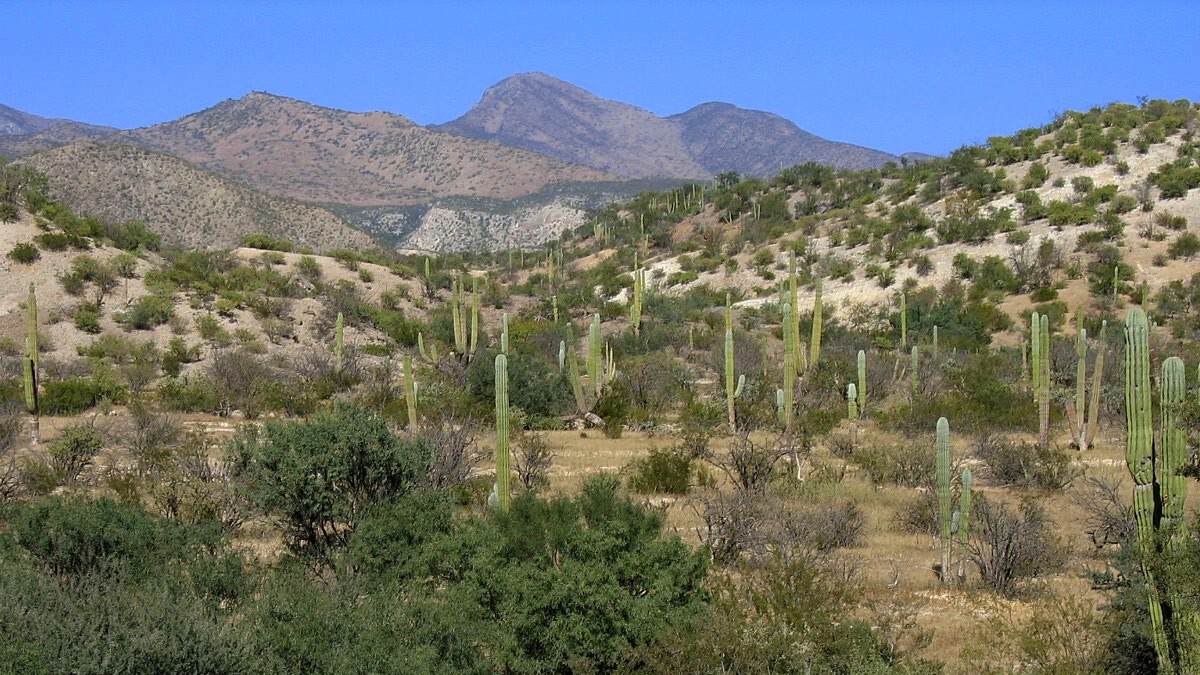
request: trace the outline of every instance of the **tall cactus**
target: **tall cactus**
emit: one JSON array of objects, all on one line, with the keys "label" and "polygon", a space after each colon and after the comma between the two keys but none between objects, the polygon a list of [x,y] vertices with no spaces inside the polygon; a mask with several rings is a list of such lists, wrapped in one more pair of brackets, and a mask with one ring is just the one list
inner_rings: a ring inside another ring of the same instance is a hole
[{"label": "tall cactus", "polygon": [[906,300],[906,294],[901,292],[899,301],[900,305],[900,343],[901,347],[907,346],[907,332],[908,318]]},{"label": "tall cactus", "polygon": [[37,330],[38,313],[35,287],[34,283],[30,281],[27,302],[27,322],[26,353],[23,359],[23,384],[26,409],[31,416],[30,425],[31,441],[33,445],[38,445],[40,434],[39,376],[39,346]]},{"label": "tall cactus", "polygon": [[850,422],[856,422],[859,417],[858,393],[855,383],[847,383],[847,417]]},{"label": "tall cactus", "polygon": [[1071,428],[1072,436],[1080,450],[1085,451],[1091,446],[1097,432],[1099,400],[1104,364],[1106,321],[1101,329],[1098,347],[1093,369],[1093,381],[1090,401],[1087,395],[1087,371],[1086,367],[1087,345],[1086,329],[1080,329],[1076,341],[1076,388],[1074,400],[1066,406],[1067,417]]},{"label": "tall cactus", "polygon": [[960,583],[964,583],[966,574],[965,569],[965,555],[969,541],[971,504],[972,500],[972,471],[968,468],[964,468],[961,475],[961,489],[959,507],[958,534],[960,556],[958,576]]},{"label": "tall cactus", "polygon": [[416,402],[417,392],[417,388],[412,361],[411,355],[405,353],[403,360],[405,397],[409,428],[414,430],[418,428],[418,422]]},{"label": "tall cactus", "polygon": [[951,471],[949,433],[949,425],[946,417],[940,417],[936,425],[936,474],[938,498],[942,564],[941,569],[941,578],[944,583],[949,581],[951,558],[951,522],[952,518],[950,477]]},{"label": "tall cactus", "polygon": [[734,382],[734,342],[731,300],[730,296],[727,292],[726,297],[725,324],[724,360],[724,369],[727,411],[730,433],[737,433],[735,404],[736,394]]},{"label": "tall cactus", "polygon": [[462,309],[462,291],[460,278],[455,277],[452,283],[451,298],[451,304],[452,326],[455,345],[455,350],[460,356],[466,354],[467,350],[467,345],[466,330],[464,325]]},{"label": "tall cactus", "polygon": [[1151,391],[1151,369],[1148,342],[1148,324],[1144,311],[1136,306],[1127,315],[1125,329],[1126,348],[1125,359],[1125,395],[1127,418],[1127,466],[1134,479],[1134,512],[1137,525],[1137,543],[1147,590],[1152,632],[1152,639],[1158,659],[1159,672],[1172,673],[1173,667],[1164,619],[1164,611],[1155,575],[1151,567],[1151,558],[1155,548],[1157,502],[1155,492],[1155,462],[1153,442]]},{"label": "tall cactus", "polygon": [[815,281],[815,297],[814,302],[808,366],[813,369],[818,365],[820,353],[823,317],[822,286],[822,279],[818,276]]},{"label": "tall cactus", "polygon": [[632,296],[630,306],[630,316],[635,335],[640,335],[640,327],[642,319],[643,297],[645,281],[645,271],[639,266],[636,252],[634,262]]},{"label": "tall cactus", "polygon": [[785,303],[783,309],[783,319],[785,323],[784,338],[782,397],[780,403],[781,424],[786,434],[791,431],[794,412],[794,399],[796,379],[796,361],[795,357],[796,349],[794,342],[796,332],[786,329],[787,325],[795,320],[793,314],[795,310],[790,303]]},{"label": "tall cactus", "polygon": [[919,393],[919,368],[920,364],[918,346],[914,344],[911,348],[910,355],[910,373],[911,395],[915,398]]},{"label": "tall cactus", "polygon": [[1050,440],[1049,431],[1049,421],[1051,374],[1051,358],[1049,324],[1049,317],[1045,315],[1040,315],[1035,312],[1031,322],[1033,331],[1037,336],[1034,342],[1034,370],[1033,375],[1034,381],[1035,397],[1038,407],[1039,435],[1039,446],[1048,449]]},{"label": "tall cactus", "polygon": [[583,387],[574,345],[575,340],[571,326],[568,321],[567,328],[567,339],[565,343],[565,360],[567,365],[568,377],[576,403],[577,410],[580,415],[587,413],[589,409],[587,398]]},{"label": "tall cactus", "polygon": [[468,348],[469,355],[473,356],[478,348],[480,324],[480,294],[478,290],[478,278],[473,278],[472,285],[472,292],[469,341]]},{"label": "tall cactus", "polygon": [[932,339],[931,354],[936,363],[939,353],[939,329],[937,325],[933,325]]},{"label": "tall cactus", "polygon": [[507,311],[502,316],[502,325],[500,339],[500,350],[502,354],[509,355],[509,324]]},{"label": "tall cactus", "polygon": [[1038,400],[1038,396],[1040,391],[1040,383],[1041,363],[1042,355],[1041,346],[1040,315],[1036,312],[1031,313],[1030,328],[1030,341],[1031,349],[1030,376],[1031,390],[1035,404]]},{"label": "tall cactus", "polygon": [[507,357],[503,354],[497,354],[495,360],[495,393],[496,439],[496,475],[495,490],[497,497],[497,509],[502,512],[508,512],[510,504],[510,455],[509,442],[510,438]]},{"label": "tall cactus", "polygon": [[333,350],[334,356],[334,365],[335,371],[341,373],[343,366],[344,330],[344,320],[343,315],[340,311],[337,315],[335,325],[335,341]]},{"label": "tall cactus", "polygon": [[566,349],[566,344],[565,340],[560,340],[557,360],[558,366],[560,372],[564,369],[565,365]]},{"label": "tall cactus", "polygon": [[866,415],[866,400],[867,396],[866,379],[866,356],[864,350],[859,350],[857,354],[857,404],[860,414]]},{"label": "tall cactus", "polygon": [[593,315],[593,319],[589,330],[588,351],[588,358],[587,362],[589,381],[594,397],[599,398],[602,389],[601,374],[601,355],[602,339],[600,317],[598,313]]}]

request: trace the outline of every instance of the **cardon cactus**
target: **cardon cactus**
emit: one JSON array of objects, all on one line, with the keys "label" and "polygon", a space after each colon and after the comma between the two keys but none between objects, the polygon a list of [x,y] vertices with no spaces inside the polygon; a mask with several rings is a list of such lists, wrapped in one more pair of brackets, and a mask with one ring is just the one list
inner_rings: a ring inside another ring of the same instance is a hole
[{"label": "cardon cactus", "polygon": [[636,254],[635,255],[633,275],[633,282],[630,305],[630,317],[635,335],[640,335],[640,327],[642,318],[643,298],[645,279],[645,271],[639,266]]},{"label": "cardon cactus", "polygon": [[1086,367],[1087,345],[1087,331],[1080,328],[1076,342],[1076,388],[1074,400],[1066,405],[1066,414],[1075,443],[1080,450],[1086,450],[1092,445],[1098,429],[1098,413],[1104,366],[1106,322],[1103,322],[1099,336],[1095,361],[1093,367],[1093,380],[1090,401],[1087,395],[1087,371]]},{"label": "cardon cactus", "polygon": [[601,376],[602,340],[600,316],[598,313],[593,315],[593,319],[589,330],[588,351],[588,359],[587,364],[589,381],[594,397],[599,398],[602,388]]},{"label": "cardon cactus", "polygon": [[410,429],[418,429],[418,423],[416,403],[417,389],[411,355],[406,354],[403,358],[404,379],[404,383],[407,413],[408,417],[408,425]]},{"label": "cardon cactus", "polygon": [[815,281],[815,294],[810,342],[809,365],[810,368],[815,368],[819,361],[821,343],[823,316],[822,287],[822,281],[821,277],[817,277]]},{"label": "cardon cactus", "polygon": [[857,386],[853,383],[847,383],[847,404],[848,420],[852,422],[858,421],[859,413]]},{"label": "cardon cactus", "polygon": [[[1160,476],[1166,480],[1156,486],[1154,435],[1152,423],[1151,368],[1148,341],[1149,328],[1144,311],[1135,307],[1127,315],[1125,327],[1125,396],[1127,419],[1127,438],[1126,461],[1135,483],[1133,504],[1137,530],[1137,545],[1147,589],[1152,641],[1156,652],[1159,673],[1174,673],[1174,666],[1165,618],[1167,614],[1151,562],[1156,549],[1160,516],[1164,516],[1174,483],[1164,451]],[[1168,359],[1171,365],[1164,363],[1164,402],[1173,401],[1182,383],[1182,373],[1176,374],[1176,365]],[[1173,443],[1177,430],[1163,429],[1164,447]],[[1167,404],[1164,408],[1164,423],[1175,423],[1167,409],[1173,406]]]},{"label": "cardon cactus", "polygon": [[343,367],[344,329],[344,320],[343,315],[340,311],[337,315],[335,325],[335,340],[333,352],[334,354],[334,367],[336,372],[341,372]]},{"label": "cardon cactus", "polygon": [[796,377],[795,345],[791,342],[795,337],[795,332],[786,329],[787,325],[794,321],[793,313],[794,309],[790,303],[785,303],[783,308],[784,338],[782,398],[780,405],[781,424],[785,432],[790,432],[792,426]]},{"label": "cardon cactus", "polygon": [[578,413],[582,415],[588,412],[589,408],[582,382],[574,346],[575,339],[569,321],[567,327],[567,339],[565,343],[565,359],[568,373],[568,377],[576,403]]},{"label": "cardon cactus", "polygon": [[857,354],[857,404],[859,413],[865,415],[866,394],[867,390],[866,385],[866,356],[864,350],[859,350]]},{"label": "cardon cactus", "polygon": [[917,345],[912,345],[910,353],[910,375],[911,393],[914,398],[919,394],[919,353]]},{"label": "cardon cactus", "polygon": [[961,475],[961,489],[959,506],[958,533],[960,555],[958,576],[960,583],[965,583],[965,555],[969,541],[971,504],[972,496],[972,471],[968,468],[964,468]]},{"label": "cardon cactus", "polygon": [[27,412],[31,415],[30,429],[31,440],[34,445],[38,445],[40,432],[39,377],[39,346],[37,330],[38,313],[35,286],[31,281],[29,288],[27,302],[27,322],[26,353],[22,361],[24,395]]},{"label": "cardon cactus", "polygon": [[950,577],[951,551],[952,546],[951,529],[952,512],[951,507],[951,467],[948,419],[940,417],[936,425],[936,476],[939,511],[939,525],[942,558],[941,577],[943,582],[947,582]]},{"label": "cardon cactus", "polygon": [[900,315],[900,343],[901,347],[907,346],[907,317],[906,294],[902,292],[899,299],[900,307],[899,313]]},{"label": "cardon cactus", "polygon": [[497,496],[497,509],[502,512],[508,512],[510,503],[510,455],[509,442],[510,438],[507,357],[503,354],[497,354],[495,361],[495,405],[496,427],[496,471],[495,492]]},{"label": "cardon cactus", "polygon": [[737,396],[734,381],[734,343],[731,301],[730,295],[726,293],[725,330],[724,355],[724,370],[727,410],[728,422],[731,434],[736,432],[736,417],[735,400]]},{"label": "cardon cactus", "polygon": [[1051,347],[1048,316],[1033,312],[1031,319],[1031,330],[1033,361],[1033,384],[1035,400],[1038,407],[1039,435],[1039,445],[1043,448],[1049,448],[1049,425],[1051,354]]}]

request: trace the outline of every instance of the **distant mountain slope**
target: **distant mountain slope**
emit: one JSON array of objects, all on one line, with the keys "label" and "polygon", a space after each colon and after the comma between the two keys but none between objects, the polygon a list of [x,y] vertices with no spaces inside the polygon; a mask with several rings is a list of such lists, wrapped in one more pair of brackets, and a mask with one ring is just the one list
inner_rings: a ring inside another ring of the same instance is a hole
[{"label": "distant mountain slope", "polygon": [[338,247],[371,248],[374,240],[323,208],[265,195],[195,167],[181,159],[128,146],[79,142],[29,156],[21,160],[48,175],[52,196],[80,212],[109,220],[139,219],[164,236],[165,241],[192,247],[233,246],[246,234],[267,233],[319,249]]},{"label": "distant mountain slope", "polygon": [[711,175],[732,170],[745,175],[769,176],[786,167],[811,161],[841,168],[864,168],[881,166],[888,161],[897,161],[896,157],[887,153],[845,143],[829,141],[801,129],[787,119],[771,113],[743,109],[727,103],[704,103],[683,113],[665,118],[679,126],[686,151]]},{"label": "distant mountain slope", "polygon": [[9,107],[0,104],[0,155],[8,157],[16,157],[78,140],[98,138],[117,131],[113,128],[88,124],[64,119],[48,119]]},{"label": "distant mountain slope", "polygon": [[708,172],[688,154],[676,125],[645,110],[620,102],[603,99],[579,87],[541,73],[528,73],[509,77],[486,90],[480,102],[462,116],[438,128],[473,138],[489,139],[539,152],[564,161],[591,167],[628,177],[662,176],[692,178],[704,177]]},{"label": "distant mountain slope", "polygon": [[426,129],[399,115],[381,112],[350,113],[263,93],[252,93],[240,99],[230,100],[175,121],[118,134],[125,141],[181,157],[200,166],[213,169],[263,191],[302,200],[360,206],[415,204],[446,196],[473,196],[505,199],[527,195],[555,182],[601,180],[610,178],[598,172],[492,142],[484,142]]},{"label": "distant mountain slope", "polygon": [[812,161],[847,168],[873,167],[898,158],[893,155],[848,144],[829,141],[805,132],[778,115],[741,109],[725,103],[708,103],[665,119],[626,103],[603,99],[576,86],[539,72],[512,76],[487,89],[479,103],[461,117],[437,128],[474,138],[491,139],[538,152],[569,162],[588,166],[627,177],[706,178],[726,170],[766,176],[785,166]]}]

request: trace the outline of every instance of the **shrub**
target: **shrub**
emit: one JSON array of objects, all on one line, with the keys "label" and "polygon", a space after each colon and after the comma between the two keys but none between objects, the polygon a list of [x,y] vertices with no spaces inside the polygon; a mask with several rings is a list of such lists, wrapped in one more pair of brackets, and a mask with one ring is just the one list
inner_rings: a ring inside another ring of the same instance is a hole
[{"label": "shrub", "polygon": [[100,314],[98,310],[92,306],[88,305],[80,305],[76,310],[73,319],[73,323],[76,329],[89,334],[97,334],[101,332],[100,318]]},{"label": "shrub", "polygon": [[20,242],[13,246],[7,255],[12,261],[22,264],[30,264],[40,258],[40,252],[34,244],[29,242]]},{"label": "shrub", "polygon": [[124,314],[123,321],[126,327],[138,330],[148,330],[168,322],[174,314],[174,302],[170,297],[155,295],[146,295],[135,301]]},{"label": "shrub", "polygon": [[986,465],[993,480],[1002,484],[1051,490],[1062,489],[1074,479],[1075,473],[1069,452],[1053,446],[1043,448],[1037,443],[1015,442],[994,434],[984,436],[977,441],[973,448],[973,454]]},{"label": "shrub", "polygon": [[51,415],[74,415],[94,406],[102,400],[118,403],[123,402],[126,394],[126,387],[108,375],[95,375],[90,377],[79,377],[48,381],[43,386],[42,394],[39,399],[39,404],[43,413]]},{"label": "shrub", "polygon": [[99,433],[94,427],[85,424],[72,426],[63,430],[58,437],[49,443],[47,450],[50,465],[61,478],[63,482],[74,482],[85,469],[90,466],[95,456],[103,447],[103,441]]},{"label": "shrub", "polygon": [[1180,258],[1191,259],[1200,253],[1200,237],[1193,233],[1189,232],[1185,232],[1169,245],[1167,253],[1173,258]]},{"label": "shrub", "polygon": [[686,495],[690,489],[693,466],[691,456],[679,449],[666,449],[652,448],[647,456],[633,461],[625,469],[628,475],[628,483],[630,490],[644,494],[659,494]]},{"label": "shrub", "polygon": [[902,442],[888,445],[878,444],[866,445],[851,454],[852,461],[860,467],[874,483],[881,485],[897,485],[909,487],[920,487],[933,483],[935,468],[932,452],[932,445],[925,445],[915,442]]},{"label": "shrub", "polygon": [[1065,551],[1053,533],[1053,525],[1041,507],[1031,500],[1023,501],[1016,512],[1003,503],[978,494],[972,506],[972,523],[971,534],[967,547],[967,556],[978,568],[984,583],[999,593],[1010,594],[1017,590],[1020,582],[1061,569],[1066,559]]}]

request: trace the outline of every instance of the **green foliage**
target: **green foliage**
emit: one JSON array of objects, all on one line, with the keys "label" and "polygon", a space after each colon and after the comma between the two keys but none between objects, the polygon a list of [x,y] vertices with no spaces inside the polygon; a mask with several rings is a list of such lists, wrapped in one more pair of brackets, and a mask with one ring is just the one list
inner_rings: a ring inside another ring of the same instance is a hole
[{"label": "green foliage", "polygon": [[135,251],[139,250],[152,251],[159,250],[161,243],[161,236],[151,230],[144,224],[138,221],[129,221],[124,223],[114,223],[106,224],[104,228],[104,234],[112,243],[116,247],[126,251]]},{"label": "green foliage", "polygon": [[80,305],[76,310],[73,317],[73,323],[76,329],[89,334],[97,334],[101,332],[100,317],[100,313],[95,307],[88,305]]},{"label": "green foliage", "polygon": [[174,302],[172,298],[158,295],[146,295],[134,301],[124,313],[122,323],[128,328],[138,330],[148,330],[168,322],[174,315]]},{"label": "green foliage", "polygon": [[270,235],[261,233],[259,234],[252,234],[243,236],[240,242],[241,247],[251,248],[269,251],[292,252],[296,248],[294,243],[288,240]]},{"label": "green foliage", "polygon": [[652,448],[647,456],[633,461],[626,467],[629,489],[644,494],[660,494],[685,495],[690,491],[693,469],[693,463],[689,453],[676,448],[666,449]]},{"label": "green foliage", "polygon": [[281,520],[286,544],[297,554],[327,559],[335,549],[343,547],[360,520],[375,506],[418,488],[430,463],[431,449],[423,439],[396,437],[381,417],[358,407],[337,404],[331,411],[320,413],[305,422],[269,422],[260,430],[245,427],[230,446],[235,472],[251,482],[253,502],[265,512]]},{"label": "green foliage", "polygon": [[118,404],[123,402],[127,394],[127,388],[108,373],[98,373],[88,377],[78,377],[43,382],[43,390],[39,398],[39,404],[43,413],[51,415],[74,415],[94,406],[103,401],[107,401]]},{"label": "green foliage", "polygon": [[[573,406],[573,397],[569,383],[563,373],[547,359],[547,354],[537,353],[526,342],[515,342],[510,348],[508,363],[509,395],[510,405],[521,409],[531,416],[550,417],[565,414]],[[493,364],[496,352],[488,348],[481,348],[468,366],[467,383],[471,395],[484,406],[494,402],[494,388],[495,374]]]},{"label": "green foliage", "polygon": [[7,255],[8,258],[19,264],[31,264],[40,258],[40,252],[35,244],[28,242],[21,242],[14,245]]}]

